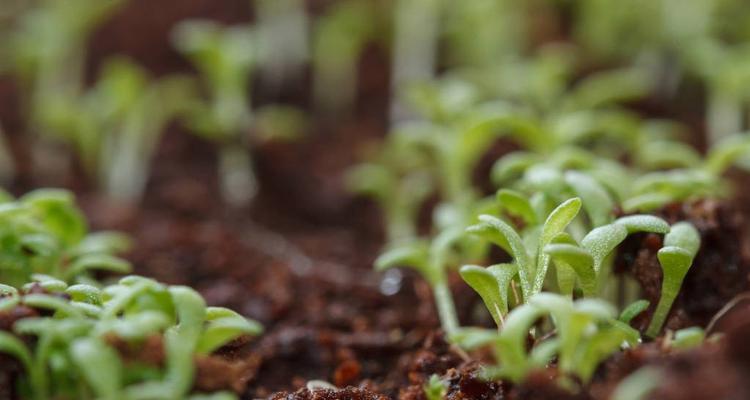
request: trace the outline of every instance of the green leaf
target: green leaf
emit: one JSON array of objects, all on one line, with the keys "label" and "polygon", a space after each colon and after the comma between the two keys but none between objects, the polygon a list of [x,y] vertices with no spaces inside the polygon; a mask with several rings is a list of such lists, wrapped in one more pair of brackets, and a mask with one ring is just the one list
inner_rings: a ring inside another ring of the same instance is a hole
[{"label": "green leaf", "polygon": [[692,327],[679,330],[675,332],[673,340],[671,342],[671,347],[682,350],[688,349],[700,346],[703,342],[705,338],[705,331],[699,327]]},{"label": "green leaf", "polygon": [[64,274],[66,280],[71,280],[91,270],[98,270],[119,273],[127,273],[131,271],[131,267],[130,263],[118,257],[107,254],[84,254],[73,261],[65,272]]},{"label": "green leaf", "polygon": [[500,189],[496,196],[502,210],[506,211],[512,215],[521,217],[527,225],[535,225],[537,222],[536,214],[527,197],[520,193],[509,189]]},{"label": "green leaf", "polygon": [[665,193],[645,193],[647,194],[637,195],[626,199],[622,204],[623,211],[628,212],[645,212],[655,210],[671,202],[676,200],[675,196]]},{"label": "green leaf", "polygon": [[126,235],[119,232],[102,231],[89,234],[72,250],[71,254],[77,256],[94,253],[117,254],[129,250],[132,246],[132,240]]},{"label": "green leaf", "polygon": [[465,265],[460,270],[460,274],[464,281],[470,286],[480,295],[497,326],[502,328],[503,322],[503,317],[508,311],[508,291],[510,283],[513,277],[517,272],[517,267],[512,264],[498,264],[488,268],[472,265]]},{"label": "green leaf", "polygon": [[432,374],[428,382],[423,386],[424,393],[427,400],[443,400],[446,396],[448,387],[448,383],[441,380],[437,374]]},{"label": "green leaf", "polygon": [[525,376],[531,366],[526,349],[526,344],[530,329],[536,321],[544,314],[540,308],[528,303],[517,307],[509,314],[499,338],[496,353],[500,355],[502,368],[500,372],[502,377],[503,375],[514,382],[520,382]]},{"label": "green leaf", "polygon": [[123,366],[117,353],[98,339],[90,338],[81,338],[72,343],[70,349],[70,356],[88,384],[96,394],[98,398],[114,400],[121,398],[120,393],[122,383],[121,378],[122,376]]},{"label": "green leaf", "polygon": [[597,227],[609,223],[613,216],[614,206],[614,202],[605,188],[594,179],[588,175],[577,171],[567,171],[565,174],[565,182],[572,188],[574,193],[582,200],[584,208],[593,226]]},{"label": "green leaf", "polygon": [[102,305],[102,297],[101,290],[93,286],[84,284],[77,284],[69,287],[64,291],[71,296],[71,300],[77,301],[84,302],[96,305]]},{"label": "green leaf", "polygon": [[[569,244],[551,244],[544,247],[544,252],[549,255],[556,264],[559,263],[573,269],[581,282],[581,287],[585,296],[596,296],[597,288],[596,272],[594,268],[594,259],[588,251],[580,247]],[[569,296],[573,291],[565,290],[561,292]]]},{"label": "green leaf", "polygon": [[262,326],[256,322],[245,318],[235,312],[228,309],[216,307],[209,307],[206,312],[207,323],[197,345],[196,350],[198,354],[209,354],[227,343],[243,335],[256,336],[263,332]]},{"label": "green leaf", "polygon": [[449,336],[450,342],[455,344],[462,348],[470,351],[487,345],[496,342],[499,337],[499,333],[495,330],[480,328],[475,328],[472,327],[468,328],[459,328]]},{"label": "green leaf", "polygon": [[619,218],[613,223],[625,226],[629,235],[630,234],[641,232],[648,232],[652,233],[665,234],[670,231],[670,227],[668,223],[662,219],[658,217],[650,215],[632,215]]},{"label": "green leaf", "polygon": [[681,222],[672,226],[670,232],[665,236],[664,247],[656,254],[662,269],[663,275],[661,296],[646,333],[649,337],[656,337],[660,331],[679,292],[686,275],[700,246],[700,236],[698,232],[690,223]]},{"label": "green leaf", "polygon": [[30,307],[50,310],[62,316],[65,316],[77,318],[82,318],[83,316],[82,312],[78,309],[74,307],[67,301],[55,296],[43,294],[28,294],[23,297],[23,303]]},{"label": "green leaf", "polygon": [[433,273],[429,264],[429,251],[427,245],[422,241],[414,241],[386,251],[375,260],[375,266],[376,270],[381,271],[391,268],[398,267],[408,267],[414,269],[422,275],[431,285],[436,278]]},{"label": "green leaf", "polygon": [[726,138],[716,144],[711,148],[705,161],[704,168],[710,173],[718,176],[728,169],[733,163],[739,159],[750,155],[750,135],[746,134],[738,134]]},{"label": "green leaf", "polygon": [[18,360],[24,367],[28,374],[32,369],[32,357],[31,353],[26,346],[24,342],[9,332],[0,331],[0,353],[8,354]]},{"label": "green leaf", "polygon": [[564,202],[555,208],[544,223],[539,241],[538,252],[538,259],[535,273],[535,277],[531,293],[539,293],[542,289],[549,264],[549,255],[542,250],[551,243],[556,236],[563,232],[570,223],[577,215],[581,207],[581,200],[578,198],[573,198]]},{"label": "green leaf", "polygon": [[86,233],[87,229],[84,217],[80,210],[76,208],[73,195],[68,191],[57,189],[38,189],[23,196],[19,201],[33,210],[41,223],[67,246],[73,246],[79,243]]},{"label": "green leaf", "polygon": [[527,152],[515,152],[506,155],[496,161],[491,170],[491,179],[494,184],[499,185],[503,184],[515,178],[522,176],[526,169],[539,162],[539,158],[536,154]]},{"label": "green leaf", "polygon": [[618,319],[623,322],[629,324],[632,320],[634,318],[646,310],[649,306],[650,302],[646,300],[637,300],[625,308],[620,315]]},{"label": "green leaf", "polygon": [[616,224],[609,224],[594,229],[585,236],[581,242],[581,246],[587,250],[593,257],[594,261],[594,267],[597,275],[600,273],[602,264],[604,260],[627,236],[627,229],[624,225]]},{"label": "green leaf", "polygon": [[467,232],[477,235],[499,246],[509,253],[518,267],[518,271],[524,298],[527,298],[531,292],[531,282],[530,277],[533,273],[531,262],[524,246],[522,239],[512,227],[503,221],[495,217],[487,215],[479,215],[479,223],[467,228]]},{"label": "green leaf", "polygon": [[693,225],[687,222],[679,222],[671,227],[670,232],[665,237],[663,246],[668,247],[672,246],[680,248],[688,252],[693,258],[697,252],[700,246],[700,235]]}]

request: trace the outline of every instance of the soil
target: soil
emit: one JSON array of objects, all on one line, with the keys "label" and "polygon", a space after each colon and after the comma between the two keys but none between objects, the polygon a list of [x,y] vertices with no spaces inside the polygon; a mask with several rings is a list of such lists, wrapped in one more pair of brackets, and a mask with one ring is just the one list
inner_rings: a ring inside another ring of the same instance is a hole
[{"label": "soil", "polygon": [[[341,178],[346,169],[385,134],[388,91],[387,61],[383,49],[373,43],[361,61],[359,99],[351,114],[337,120],[313,120],[305,138],[293,143],[259,143],[253,151],[262,191],[251,207],[232,211],[217,196],[216,158],[210,144],[187,134],[178,126],[170,126],[153,161],[152,174],[143,202],[136,208],[118,204],[98,195],[75,165],[67,175],[55,181],[32,176],[17,87],[12,80],[0,77],[0,119],[9,137],[21,176],[8,187],[17,195],[40,185],[64,186],[76,191],[94,229],[121,229],[132,235],[136,243],[129,256],[137,272],[168,283],[192,285],[213,305],[227,306],[264,324],[266,332],[254,342],[228,345],[215,355],[197,360],[196,390],[231,389],[248,399],[331,400],[426,399],[421,386],[435,373],[448,382],[447,399],[607,399],[618,382],[644,364],[662,365],[666,373],[653,399],[750,399],[750,350],[745,339],[750,333],[750,307],[736,307],[723,316],[715,331],[725,332],[725,340],[685,352],[672,352],[658,340],[614,356],[599,369],[592,384],[573,394],[557,387],[555,367],[533,373],[520,385],[483,381],[478,377],[481,354],[466,355],[447,344],[441,335],[428,286],[409,272],[394,272],[385,277],[371,269],[383,242],[382,218],[374,204],[346,193]],[[747,203],[707,201],[671,205],[657,213],[669,221],[689,220],[697,226],[704,242],[666,325],[671,329],[697,324],[705,327],[718,310],[748,287],[750,256],[745,225]],[[212,0],[131,0],[128,6],[102,27],[90,44],[89,79],[107,55],[126,54],[144,63],[156,76],[190,68],[168,45],[168,30],[177,20],[198,16],[234,23],[250,19],[245,0],[219,2]],[[662,274],[655,255],[662,241],[657,235],[637,235],[627,240],[617,260],[618,272],[635,275],[653,306],[657,303]],[[490,324],[486,315],[476,313],[477,297],[453,275],[452,286],[463,323]],[[148,343],[150,350],[116,346],[124,357],[159,364],[163,358],[157,337]],[[13,399],[12,381],[19,367],[0,355],[0,399]],[[310,76],[303,75],[299,87],[284,88],[277,97],[297,106],[309,107],[309,93],[303,89]],[[477,169],[478,187],[485,187],[489,161],[515,147],[499,142]],[[0,313],[0,330],[7,330],[15,318],[35,311],[17,307],[12,315]],[[307,381],[323,379],[343,389],[307,389]],[[319,12],[330,2],[310,1],[310,11]],[[258,89],[258,105],[270,100]],[[648,313],[635,322],[647,323]]]}]

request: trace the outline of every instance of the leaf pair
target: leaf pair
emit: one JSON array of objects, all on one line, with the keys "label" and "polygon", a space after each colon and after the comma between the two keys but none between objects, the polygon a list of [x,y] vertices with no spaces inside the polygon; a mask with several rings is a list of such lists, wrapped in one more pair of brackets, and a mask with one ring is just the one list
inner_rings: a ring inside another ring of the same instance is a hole
[{"label": "leaf pair", "polygon": [[[469,227],[467,231],[483,238],[505,250],[511,257],[519,278],[523,299],[527,299],[534,294],[541,291],[550,261],[550,256],[542,250],[561,235],[576,216],[581,207],[581,199],[573,198],[562,203],[550,213],[538,233],[533,235],[527,244],[518,232],[507,223],[499,218],[488,215],[480,215],[479,223]],[[515,198],[516,202],[510,203],[509,207],[517,210],[528,219],[532,218],[531,206]],[[497,306],[501,310],[507,307],[507,301]],[[503,298],[504,294],[493,295],[494,298]],[[471,286],[480,287],[478,281]]]}]

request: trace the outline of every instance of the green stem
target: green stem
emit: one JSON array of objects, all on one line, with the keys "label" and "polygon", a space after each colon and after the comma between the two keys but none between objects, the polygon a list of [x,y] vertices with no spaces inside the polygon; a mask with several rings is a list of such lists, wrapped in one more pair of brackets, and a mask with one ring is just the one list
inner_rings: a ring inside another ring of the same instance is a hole
[{"label": "green stem", "polygon": [[654,312],[645,335],[652,338],[657,337],[660,332],[662,327],[664,324],[674,301],[675,297],[668,294],[662,290],[662,295]]},{"label": "green stem", "polygon": [[452,294],[445,280],[437,282],[433,286],[433,292],[440,320],[442,327],[448,337],[458,329],[459,325]]}]

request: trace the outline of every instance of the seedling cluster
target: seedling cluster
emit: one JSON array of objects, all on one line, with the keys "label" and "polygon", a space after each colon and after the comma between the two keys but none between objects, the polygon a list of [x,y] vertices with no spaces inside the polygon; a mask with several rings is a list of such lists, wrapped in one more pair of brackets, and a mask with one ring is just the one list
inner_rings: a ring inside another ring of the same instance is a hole
[{"label": "seedling cluster", "polygon": [[[130,263],[114,255],[128,248],[129,240],[119,232],[88,232],[82,212],[76,207],[72,193],[61,190],[42,189],[29,193],[16,200],[4,193],[0,207],[0,240],[2,247],[0,262],[0,314],[13,321],[9,331],[0,330],[0,352],[9,356],[23,368],[18,378],[18,394],[25,398],[42,400],[54,398],[147,399],[204,398],[192,395],[197,359],[208,357],[221,347],[242,336],[257,336],[263,330],[259,324],[225,308],[208,306],[198,293],[188,287],[165,285],[144,277],[126,276],[115,284],[103,285],[97,278],[102,272],[120,274],[130,272]],[[235,398],[228,391],[215,398]]]}]

